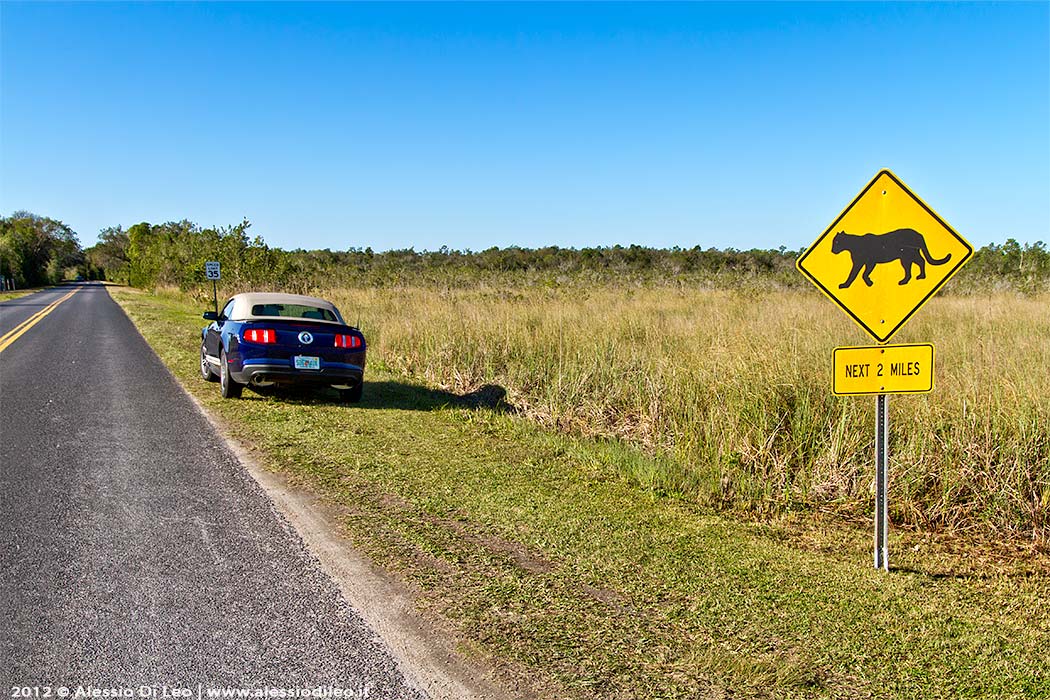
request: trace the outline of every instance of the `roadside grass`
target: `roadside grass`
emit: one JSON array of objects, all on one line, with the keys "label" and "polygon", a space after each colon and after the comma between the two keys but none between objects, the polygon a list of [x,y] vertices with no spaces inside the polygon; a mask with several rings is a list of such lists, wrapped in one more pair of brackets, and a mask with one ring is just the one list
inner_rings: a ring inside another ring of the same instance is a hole
[{"label": "roadside grass", "polygon": [[[504,385],[514,406],[540,423],[573,433],[626,440],[663,459],[638,463],[637,479],[645,485],[709,505],[757,513],[828,509],[863,517],[870,512],[874,476],[870,448],[873,440],[874,398],[832,396],[830,390],[831,352],[837,345],[872,345],[872,340],[815,290],[777,290],[764,287],[717,290],[680,286],[605,285],[586,286],[437,288],[417,287],[337,289],[322,292],[352,318],[359,314],[377,357],[390,369],[462,394],[484,384]],[[940,527],[1045,541],[1050,532],[1050,329],[1050,296],[999,294],[936,297],[892,342],[935,342],[937,354],[936,387],[932,394],[893,397],[891,404],[893,520],[917,528]]]},{"label": "roadside grass", "polygon": [[20,298],[43,290],[45,287],[39,287],[37,288],[31,288],[15,290],[0,291],[0,302],[2,302]]},{"label": "roadside grass", "polygon": [[[109,289],[180,382],[267,466],[340,508],[342,532],[380,564],[417,586],[421,608],[452,623],[467,652],[491,658],[507,681],[537,688],[536,698],[843,698],[1050,697],[1050,560],[1041,550],[970,538],[896,530],[891,533],[892,574],[872,571],[870,525],[852,526],[838,518],[795,513],[761,522],[735,519],[639,483],[637,474],[661,472],[667,466],[626,441],[554,432],[532,420],[389,371],[369,369],[364,403],[348,408],[323,395],[265,398],[246,391],[243,401],[225,401],[197,375],[200,310],[188,297]],[[392,364],[372,347],[375,365]]]}]

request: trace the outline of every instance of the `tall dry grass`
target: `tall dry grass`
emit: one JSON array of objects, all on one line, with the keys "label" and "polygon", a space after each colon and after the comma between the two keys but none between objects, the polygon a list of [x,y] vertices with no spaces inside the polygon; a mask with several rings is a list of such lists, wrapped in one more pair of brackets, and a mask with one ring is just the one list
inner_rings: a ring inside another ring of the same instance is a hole
[{"label": "tall dry grass", "polygon": [[[608,285],[587,287],[438,289],[415,287],[325,291],[352,319],[359,318],[371,344],[370,360],[459,391],[487,383],[500,383],[515,406],[542,423],[591,435],[618,437],[642,445],[660,457],[660,467],[627,465],[632,477],[649,487],[718,505],[763,511],[799,508],[839,509],[860,514],[870,508],[873,485],[874,398],[831,396],[831,352],[836,345],[872,344],[833,304],[811,291],[723,291],[668,287],[624,288]],[[932,394],[891,399],[891,502],[895,523],[1016,533],[1040,540],[1046,538],[1050,501],[1050,297],[999,296],[938,297],[919,313],[892,342],[934,342],[937,350],[936,388]]]}]

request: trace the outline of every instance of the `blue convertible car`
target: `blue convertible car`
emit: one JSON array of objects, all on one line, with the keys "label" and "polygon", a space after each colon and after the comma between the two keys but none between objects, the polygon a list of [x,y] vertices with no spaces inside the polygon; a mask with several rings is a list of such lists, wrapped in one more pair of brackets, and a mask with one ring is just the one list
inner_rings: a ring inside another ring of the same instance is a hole
[{"label": "blue convertible car", "polygon": [[224,398],[239,398],[245,385],[259,389],[277,386],[298,385],[327,386],[336,390],[343,401],[355,403],[361,400],[366,353],[365,339],[360,330],[345,323],[336,307],[325,300],[301,295],[266,293],[243,293],[230,298],[219,313],[212,311],[204,313],[204,318],[212,322],[201,331],[200,372],[206,381],[220,381],[221,393]]}]

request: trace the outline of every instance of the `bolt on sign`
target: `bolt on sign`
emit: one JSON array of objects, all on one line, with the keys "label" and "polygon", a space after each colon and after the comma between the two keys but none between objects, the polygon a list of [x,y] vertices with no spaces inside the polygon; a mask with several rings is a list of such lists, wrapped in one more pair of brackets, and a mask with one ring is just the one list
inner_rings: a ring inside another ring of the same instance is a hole
[{"label": "bolt on sign", "polygon": [[873,179],[796,262],[797,268],[879,343],[886,343],[923,304],[927,302],[973,254],[973,248],[939,216],[890,171],[883,169]]}]

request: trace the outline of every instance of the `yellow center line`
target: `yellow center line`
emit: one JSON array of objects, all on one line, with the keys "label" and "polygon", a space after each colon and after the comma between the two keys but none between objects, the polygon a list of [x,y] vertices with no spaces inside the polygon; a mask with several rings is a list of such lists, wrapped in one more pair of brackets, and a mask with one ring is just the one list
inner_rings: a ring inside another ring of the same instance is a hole
[{"label": "yellow center line", "polygon": [[79,288],[72,291],[50,304],[48,306],[34,314],[7,333],[0,337],[0,353],[4,350],[47,315],[53,311],[57,306],[67,300],[79,291]]}]

